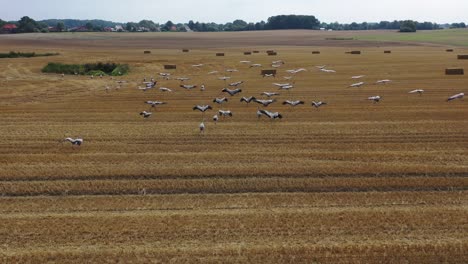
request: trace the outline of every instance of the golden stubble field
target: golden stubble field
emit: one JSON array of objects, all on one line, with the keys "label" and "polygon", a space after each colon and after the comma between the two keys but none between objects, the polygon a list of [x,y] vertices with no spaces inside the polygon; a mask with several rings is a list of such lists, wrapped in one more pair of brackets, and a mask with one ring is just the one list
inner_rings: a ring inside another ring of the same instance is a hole
[{"label": "golden stubble field", "polygon": [[[41,35],[1,36],[0,51],[61,52],[60,56],[23,59],[1,59],[0,64],[0,192],[0,256],[4,262],[174,262],[295,262],[416,263],[433,262],[466,263],[468,247],[467,199],[468,173],[468,106],[465,99],[446,103],[447,96],[468,91],[467,76],[444,76],[446,67],[468,67],[468,61],[456,60],[456,54],[468,53],[468,49],[456,48],[454,53],[448,53],[440,46],[382,44],[354,42],[349,46],[310,40],[315,46],[304,46],[302,32],[275,32],[279,40],[253,33],[203,34],[194,39],[180,35],[109,34]],[[129,75],[115,80],[41,73],[40,69],[49,61],[66,63],[107,62],[127,63],[132,67]],[[282,112],[284,119],[272,121],[255,117],[258,105],[239,103],[240,96],[259,96],[263,91],[278,91],[272,82],[286,82],[287,69],[307,68],[295,76],[295,88],[277,97],[278,102],[264,109]],[[259,68],[250,68],[240,60],[249,60],[268,68],[273,60],[285,60],[276,78],[261,78]],[[175,77],[191,77],[190,84],[206,84],[206,91],[178,89],[179,81],[160,79],[159,72],[170,72]],[[242,93],[233,97],[220,93],[225,83],[216,78],[222,75],[232,76],[231,81],[245,81]],[[136,88],[145,77],[159,78],[159,85],[174,89],[174,93],[163,93],[153,89],[143,93]],[[191,110],[194,104],[209,104],[215,109],[205,115],[206,135],[200,135],[198,129],[203,114]],[[145,121],[138,113],[148,109],[145,100],[161,100],[169,103],[152,110],[153,116]],[[85,138],[80,150],[58,141],[68,136]],[[215,124],[210,119],[218,109],[231,110],[234,115]],[[307,104],[293,108],[281,105],[285,99],[303,99]],[[354,75],[366,75],[361,88],[348,88]],[[229,102],[220,107],[211,102],[214,97],[229,96]],[[310,105],[313,100],[323,100],[329,104],[317,110]],[[105,91],[106,86],[117,87],[116,80],[129,81],[122,88]],[[326,65],[337,73],[319,72],[317,65]],[[365,98],[381,95],[383,100],[375,105]],[[163,70],[163,64],[177,64],[178,70]],[[392,79],[388,85],[373,85],[379,79]],[[275,49],[279,56],[266,56],[266,49]],[[425,89],[422,96],[407,93],[415,89]],[[262,53],[245,56],[242,52],[258,49]],[[362,50],[362,55],[344,54],[350,50]],[[191,40],[195,48],[183,54],[180,48],[192,48]],[[226,57],[216,57],[215,52],[226,52]],[[263,37],[271,40],[271,46],[265,46]],[[312,55],[312,50],[321,50],[321,55]],[[225,69],[240,70],[229,75]],[[207,75],[216,69],[220,75]],[[200,69],[190,65],[204,63]]]}]

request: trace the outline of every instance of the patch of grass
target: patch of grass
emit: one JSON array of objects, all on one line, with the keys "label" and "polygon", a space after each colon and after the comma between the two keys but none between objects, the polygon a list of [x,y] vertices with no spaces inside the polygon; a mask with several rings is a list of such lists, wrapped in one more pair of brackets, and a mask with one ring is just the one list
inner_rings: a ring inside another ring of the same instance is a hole
[{"label": "patch of grass", "polygon": [[8,53],[0,53],[0,58],[28,58],[35,57],[54,56],[59,55],[59,53],[44,53],[26,52],[17,52],[11,51]]},{"label": "patch of grass", "polygon": [[127,74],[129,71],[129,67],[127,64],[105,63],[100,62],[98,63],[76,64],[49,63],[42,69],[42,72],[47,73],[58,73],[69,74],[92,75],[96,76],[101,75],[106,75],[119,76]]}]

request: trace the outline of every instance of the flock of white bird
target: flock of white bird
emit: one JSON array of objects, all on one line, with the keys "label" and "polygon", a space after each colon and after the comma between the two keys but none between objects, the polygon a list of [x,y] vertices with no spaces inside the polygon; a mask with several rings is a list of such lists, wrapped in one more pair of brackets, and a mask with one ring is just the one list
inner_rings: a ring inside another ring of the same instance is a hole
[{"label": "flock of white bird", "polygon": [[[228,82],[234,72],[240,72],[236,69],[228,69],[224,70],[231,75],[217,77],[218,80],[224,81],[224,87],[221,92],[233,97],[243,92],[244,81]],[[260,94],[268,99],[259,99],[254,96],[244,97],[240,98],[239,102],[249,104],[253,102],[265,107],[277,102],[274,97],[280,95],[280,93],[267,91]],[[299,73],[307,71],[305,68],[285,70],[290,75],[282,77],[289,82],[283,83],[274,82],[272,85],[277,87],[281,91],[289,91],[295,87],[294,77]],[[138,90],[145,92],[149,90],[157,89],[163,93],[172,93],[174,89],[161,86],[157,88],[158,81],[152,78],[148,81],[145,77],[142,83],[144,86],[139,86]],[[200,111],[203,115],[203,119],[199,126],[200,133],[204,135],[206,128],[204,116],[207,111],[213,110],[212,105],[194,105],[191,110]],[[257,118],[266,117],[272,120],[278,119],[282,119],[283,115],[279,112],[274,112],[257,108]],[[188,77],[177,77],[173,80],[181,81],[179,87],[189,91],[199,87],[197,85],[184,83],[191,79]],[[212,119],[215,124],[218,122],[220,117],[225,118],[233,117],[233,113],[229,110],[225,110],[219,109]],[[301,100],[284,100],[281,105],[288,105],[292,107],[306,104]],[[63,141],[68,141],[74,146],[80,146],[84,143],[82,138],[67,138]],[[212,100],[214,104],[221,105],[233,99],[226,97],[219,97]],[[144,101],[152,108],[167,104],[167,102],[157,101]],[[244,60],[239,63],[246,64],[251,68],[263,67],[264,65]],[[458,93],[447,98],[447,102],[463,98],[465,93]],[[173,74],[165,72],[161,72],[158,76],[164,80],[171,80]],[[377,103],[383,99],[380,95],[375,95],[367,97],[367,100]],[[282,67],[286,63],[282,60],[278,60],[271,63],[271,67],[276,68]],[[327,69],[327,66],[315,66],[320,71],[326,73],[337,73],[332,69]],[[319,101],[312,101],[311,105],[317,109],[327,104],[327,102]],[[375,81],[374,85],[385,85],[392,82],[392,80],[386,79]],[[349,88],[358,88],[367,84],[361,81],[349,85]],[[146,119],[151,117],[153,113],[145,110],[140,112],[141,116]],[[419,94],[420,96],[424,93],[424,89],[417,89],[407,92],[410,94]],[[351,76],[352,80],[364,79],[365,75]],[[276,74],[264,74],[262,78],[276,77]],[[193,64],[192,68],[202,68],[205,64]],[[207,75],[223,74],[218,71],[210,71]],[[205,84],[200,84],[200,90],[205,92]],[[118,87],[127,82],[123,81],[117,81]],[[107,85],[104,91],[108,92],[112,89]]]}]

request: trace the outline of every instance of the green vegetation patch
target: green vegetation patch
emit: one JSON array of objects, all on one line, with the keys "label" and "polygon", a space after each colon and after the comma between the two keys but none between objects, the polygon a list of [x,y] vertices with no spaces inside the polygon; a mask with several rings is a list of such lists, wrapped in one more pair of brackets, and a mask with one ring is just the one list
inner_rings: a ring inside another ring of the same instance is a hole
[{"label": "green vegetation patch", "polygon": [[47,73],[71,74],[90,75],[98,76],[103,75],[107,75],[118,76],[125,75],[129,72],[130,68],[127,64],[105,63],[100,62],[98,63],[76,64],[48,63],[42,70],[42,72]]},{"label": "green vegetation patch", "polygon": [[0,58],[27,58],[36,57],[51,56],[55,56],[60,54],[58,53],[44,53],[26,52],[17,52],[11,51],[8,53],[0,53]]}]

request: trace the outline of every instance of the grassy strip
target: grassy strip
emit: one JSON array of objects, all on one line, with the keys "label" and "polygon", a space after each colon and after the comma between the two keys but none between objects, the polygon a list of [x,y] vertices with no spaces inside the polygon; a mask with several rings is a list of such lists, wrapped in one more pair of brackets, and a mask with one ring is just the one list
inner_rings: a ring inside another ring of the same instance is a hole
[{"label": "grassy strip", "polygon": [[92,75],[97,76],[102,75],[106,75],[119,76],[127,74],[129,71],[129,66],[126,64],[106,63],[98,62],[100,63],[76,64],[49,63],[42,69],[42,72],[47,73],[58,73],[69,74]]},{"label": "grassy strip", "polygon": [[0,53],[0,58],[24,58],[39,57],[56,56],[60,54],[58,53],[44,53],[26,52],[17,52],[11,51],[8,53]]}]

